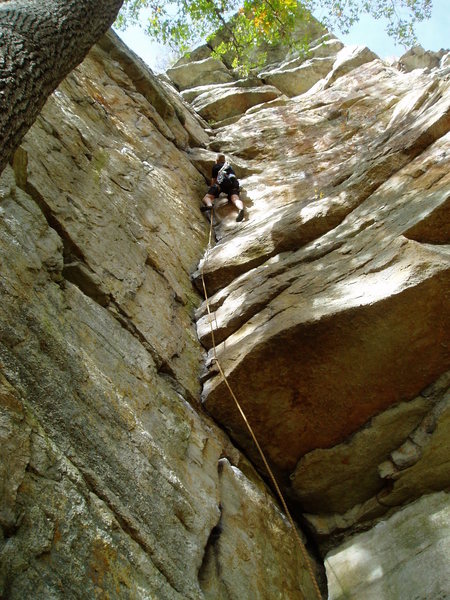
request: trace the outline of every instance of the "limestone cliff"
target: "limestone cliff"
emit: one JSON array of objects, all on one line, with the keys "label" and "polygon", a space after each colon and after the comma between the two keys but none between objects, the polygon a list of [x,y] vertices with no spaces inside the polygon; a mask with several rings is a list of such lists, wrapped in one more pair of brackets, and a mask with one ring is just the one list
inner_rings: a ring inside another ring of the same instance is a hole
[{"label": "limestone cliff", "polygon": [[[449,267],[449,54],[410,53],[400,65],[387,65],[365,48],[343,48],[339,40],[317,38],[308,57],[290,56],[243,80],[211,56],[206,46],[158,79],[112,34],[108,34],[55,92],[0,181],[0,399],[1,479],[0,596],[5,598],[316,599],[313,582],[289,524],[264,479],[266,474],[212,360],[210,319],[199,293],[201,272],[205,273],[219,358],[274,469],[301,527],[324,598],[437,599],[450,594],[445,555],[449,550],[448,469]],[[204,257],[209,227],[197,208],[216,152],[225,150],[241,180],[247,218],[239,225],[225,199],[217,203],[214,247]]]}]

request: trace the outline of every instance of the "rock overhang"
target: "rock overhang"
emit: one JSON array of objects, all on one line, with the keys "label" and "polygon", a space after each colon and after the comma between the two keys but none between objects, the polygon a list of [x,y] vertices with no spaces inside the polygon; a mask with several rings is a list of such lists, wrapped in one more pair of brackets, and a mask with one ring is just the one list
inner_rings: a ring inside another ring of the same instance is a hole
[{"label": "rock overhang", "polygon": [[[367,49],[346,49],[320,84],[294,98],[255,107],[216,130],[210,149],[224,151],[245,167],[242,196],[250,214],[237,231],[225,221],[215,229],[218,241],[193,277],[198,286],[201,271],[208,287],[211,320],[204,305],[197,311],[199,339],[211,349],[211,325],[213,321],[218,358],[288,493],[300,504],[304,495],[290,486],[289,475],[317,448],[336,449],[403,402],[411,403],[449,367],[448,334],[449,253],[448,212],[449,90],[442,56],[442,68],[401,72],[373,56]],[[202,380],[204,405],[258,465],[260,461],[220,378],[210,350]],[[367,489],[361,492],[360,518],[368,522],[384,511],[367,490],[389,491],[389,480],[380,476],[373,461]],[[347,483],[355,487],[364,476],[359,465]],[[342,519],[351,529],[355,524],[356,505]],[[415,415],[402,430],[404,436],[423,413],[411,411]],[[384,452],[398,443],[385,437],[379,442]],[[314,529],[320,521],[320,514],[309,519]],[[297,490],[302,490],[300,471],[296,472]],[[408,498],[398,490],[394,498]],[[314,479],[314,468],[305,475]]]}]

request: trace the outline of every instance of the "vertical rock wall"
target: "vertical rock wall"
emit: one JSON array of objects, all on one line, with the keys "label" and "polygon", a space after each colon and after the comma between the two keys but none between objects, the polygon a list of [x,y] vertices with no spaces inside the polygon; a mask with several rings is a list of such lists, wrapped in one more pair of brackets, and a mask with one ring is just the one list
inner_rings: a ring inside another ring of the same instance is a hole
[{"label": "vertical rock wall", "polygon": [[[436,600],[450,594],[442,554],[448,546],[449,320],[449,196],[450,106],[448,54],[417,53],[396,65],[385,65],[368,48],[347,48],[318,29],[309,56],[278,57],[260,73],[242,80],[205,47],[174,67],[167,77],[155,78],[112,34],[107,35],[56,91],[0,181],[0,433],[1,479],[0,596],[7,598],[96,598],[316,599],[313,583],[290,527],[261,476],[261,463],[212,361],[210,319],[199,295],[201,270],[205,275],[220,361],[253,426],[293,510],[325,564],[330,590],[314,565],[325,597],[388,600]],[[202,259],[208,238],[207,225],[197,208],[217,150],[226,152],[240,179],[247,218],[238,225],[225,197],[216,203],[215,247]]]},{"label": "vertical rock wall", "polygon": [[[210,64],[205,58],[192,64],[180,63],[169,74],[184,96],[210,124],[215,134],[208,148],[226,153],[240,177],[247,218],[238,228],[233,210],[222,198],[216,202],[216,244],[194,276],[200,289],[200,270],[206,275],[212,317],[204,305],[198,310],[198,335],[209,351],[202,395],[206,407],[262,470],[261,461],[236,409],[228,402],[228,391],[213,361],[211,325],[214,331],[219,361],[296,511],[304,516],[326,562],[331,598],[441,599],[450,595],[450,590],[440,554],[448,545],[448,499],[445,492],[450,486],[448,430],[450,353],[449,206],[450,99],[448,53],[409,52],[395,65],[387,65],[365,47],[344,47],[331,37],[314,41],[309,56],[294,56],[265,68],[257,77],[219,84],[205,67],[203,80],[187,85],[189,70]],[[194,153],[196,164],[207,172],[215,155],[199,150]],[[407,541],[411,536],[424,542],[417,548]],[[433,523],[444,524],[445,532],[437,534]]]},{"label": "vertical rock wall", "polygon": [[205,180],[186,156],[187,147],[208,142],[201,120],[109,34],[55,92],[0,181],[0,473],[0,596],[5,599],[92,598],[150,598],[173,599],[280,597],[283,589],[293,598],[314,597],[311,580],[297,551],[288,523],[256,472],[199,405],[199,375],[204,356],[192,320],[200,299],[190,280],[207,241],[207,226],[197,208]]}]

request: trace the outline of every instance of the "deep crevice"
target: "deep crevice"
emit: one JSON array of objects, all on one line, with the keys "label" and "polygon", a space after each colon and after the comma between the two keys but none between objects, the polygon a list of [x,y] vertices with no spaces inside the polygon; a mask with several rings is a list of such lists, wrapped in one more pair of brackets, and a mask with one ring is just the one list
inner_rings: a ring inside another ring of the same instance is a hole
[{"label": "deep crevice", "polygon": [[216,524],[212,527],[205,546],[202,561],[198,573],[198,580],[200,586],[203,590],[204,582],[208,581],[209,577],[208,576],[210,571],[213,570],[216,578],[220,581],[221,579],[221,567],[216,548],[217,543],[222,533],[222,507],[220,502],[218,506],[219,512],[219,516]]}]

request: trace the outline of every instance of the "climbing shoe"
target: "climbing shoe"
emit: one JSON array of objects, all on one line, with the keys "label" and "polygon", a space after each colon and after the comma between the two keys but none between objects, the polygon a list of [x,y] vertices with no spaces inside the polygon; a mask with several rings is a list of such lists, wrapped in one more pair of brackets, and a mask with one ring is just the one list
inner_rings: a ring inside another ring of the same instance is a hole
[{"label": "climbing shoe", "polygon": [[244,209],[240,209],[238,214],[236,218],[236,222],[239,222],[243,220],[244,216]]},{"label": "climbing shoe", "polygon": [[212,209],[212,207],[210,206],[202,205],[200,208],[201,212],[206,212]]}]

